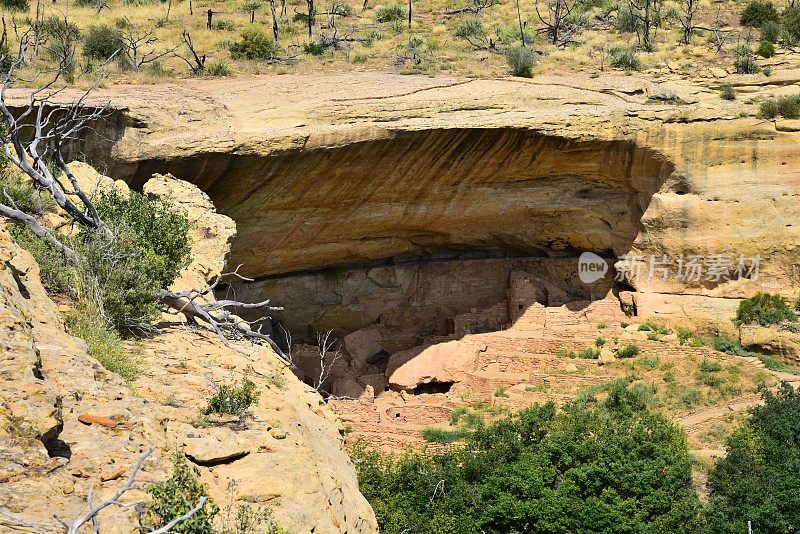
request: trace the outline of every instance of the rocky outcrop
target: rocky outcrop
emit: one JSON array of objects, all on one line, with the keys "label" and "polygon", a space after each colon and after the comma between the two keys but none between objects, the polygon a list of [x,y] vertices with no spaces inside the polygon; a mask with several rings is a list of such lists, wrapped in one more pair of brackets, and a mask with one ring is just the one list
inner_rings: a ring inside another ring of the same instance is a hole
[{"label": "rocky outcrop", "polygon": [[[340,420],[327,409],[316,392],[301,384],[269,348],[240,345],[236,351],[222,344],[214,334],[185,327],[173,316],[160,324],[161,334],[128,346],[132,356],[139,359],[142,372],[129,386],[88,354],[86,343],[67,334],[61,316],[40,283],[37,266],[29,254],[13,244],[7,231],[0,228],[0,342],[2,346],[0,400],[0,528],[3,532],[60,531],[52,515],[70,520],[83,510],[91,487],[97,501],[117,489],[140,454],[153,444],[157,447],[140,472],[142,480],[155,481],[168,477],[174,450],[183,449],[217,505],[235,510],[240,504],[262,510],[272,509],[272,518],[290,532],[369,533],[377,531],[373,511],[358,490],[354,469],[345,451]],[[231,222],[209,210],[206,197],[189,185],[170,182],[166,188],[185,187],[181,197],[195,200],[187,208],[191,222],[202,226],[192,236],[214,234],[209,248],[194,239],[195,279],[204,281],[220,269]],[[237,382],[246,374],[261,395],[242,420],[202,415],[217,384]],[[103,532],[134,532],[139,523],[134,508],[109,507],[100,514]],[[128,495],[126,503],[149,497],[139,491]],[[159,190],[156,182],[147,188],[152,194]],[[214,258],[210,247],[218,247]]]}]

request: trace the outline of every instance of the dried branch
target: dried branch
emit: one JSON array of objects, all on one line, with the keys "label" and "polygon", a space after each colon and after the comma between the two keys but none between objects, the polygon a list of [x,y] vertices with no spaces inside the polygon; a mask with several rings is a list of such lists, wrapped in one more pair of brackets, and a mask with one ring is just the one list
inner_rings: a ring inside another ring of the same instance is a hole
[{"label": "dried branch", "polygon": [[[241,265],[232,272],[219,275],[212,283],[202,290],[193,289],[176,292],[165,290],[159,291],[159,297],[161,301],[167,308],[175,310],[184,315],[188,321],[195,324],[199,322],[218,335],[221,341],[230,348],[238,350],[230,341],[245,340],[257,343],[266,342],[286,363],[292,363],[270,336],[261,332],[262,323],[267,320],[269,316],[263,316],[251,321],[245,320],[233,314],[229,309],[259,309],[267,311],[283,311],[282,307],[269,306],[269,300],[253,303],[244,303],[234,300],[214,301],[214,290],[225,277],[233,276],[245,281],[253,280],[237,273]],[[254,329],[255,324],[259,326]]]}]

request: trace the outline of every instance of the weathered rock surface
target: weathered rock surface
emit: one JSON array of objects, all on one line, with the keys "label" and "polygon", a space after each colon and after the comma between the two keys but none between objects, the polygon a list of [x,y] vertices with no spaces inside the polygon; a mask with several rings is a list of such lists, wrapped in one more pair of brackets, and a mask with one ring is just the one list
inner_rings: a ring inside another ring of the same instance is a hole
[{"label": "weathered rock surface", "polygon": [[[299,382],[270,349],[241,346],[241,353],[224,346],[212,333],[188,329],[177,322],[162,324],[162,333],[130,348],[142,358],[142,373],[129,388],[88,354],[85,343],[67,334],[60,316],[38,279],[38,268],[30,256],[12,243],[4,227],[0,232],[0,369],[3,378],[0,393],[0,532],[31,532],[30,524],[46,532],[61,532],[52,514],[68,520],[84,509],[88,490],[93,484],[95,500],[111,494],[120,485],[138,456],[152,444],[157,449],[144,465],[139,477],[150,482],[168,477],[172,452],[181,447],[186,451],[214,501],[223,508],[246,502],[248,506],[273,509],[273,519],[292,532],[369,533],[377,531],[374,513],[358,490],[354,469],[344,449],[341,423],[322,403],[318,394]],[[239,381],[245,373],[255,384],[261,396],[242,421],[200,417],[217,383]],[[134,510],[111,507],[100,513],[102,532],[135,532],[138,524]],[[201,281],[218,266],[213,260],[197,271]],[[136,491],[127,496],[127,503],[147,496]],[[207,220],[190,214],[192,222]]]}]

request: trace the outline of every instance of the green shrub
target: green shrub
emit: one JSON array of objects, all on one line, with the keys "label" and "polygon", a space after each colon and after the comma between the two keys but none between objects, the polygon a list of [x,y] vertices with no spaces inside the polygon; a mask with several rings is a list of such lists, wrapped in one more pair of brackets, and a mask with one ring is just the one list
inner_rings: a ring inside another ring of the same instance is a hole
[{"label": "green shrub", "polygon": [[800,439],[800,396],[790,385],[783,383],[777,393],[763,390],[764,405],[752,408],[750,417],[726,439],[726,456],[718,460],[709,474],[710,499],[706,515],[709,532],[747,532],[748,521],[760,532],[792,532],[800,522],[800,508],[797,504],[797,489],[800,485]]},{"label": "green shrub", "polygon": [[500,398],[505,398],[509,397],[508,393],[507,392],[507,388],[503,387],[499,387],[494,391],[494,396]]},{"label": "green shrub", "polygon": [[30,5],[28,0],[0,0],[0,6],[5,10],[12,12],[26,12],[30,10]]},{"label": "green shrub", "polygon": [[208,76],[213,77],[224,77],[231,76],[232,72],[230,68],[226,62],[221,59],[216,60],[212,61],[205,67],[204,73]]},{"label": "green shrub", "polygon": [[103,61],[107,60],[116,54],[118,56],[122,56],[125,44],[122,33],[118,29],[105,25],[96,26],[90,27],[83,43],[83,55],[88,58]]},{"label": "green shrub", "polygon": [[324,48],[320,43],[314,42],[308,42],[303,45],[303,49],[305,54],[316,56],[321,56],[324,52]]},{"label": "green shrub", "polygon": [[725,336],[716,336],[713,340],[713,347],[718,351],[737,356],[752,356],[753,354],[742,347],[739,341],[724,337]]},{"label": "green shrub", "polygon": [[559,349],[556,353],[557,356],[562,357],[573,359],[577,357],[577,353],[573,351],[570,351],[566,349]]},{"label": "green shrub", "polygon": [[231,383],[225,383],[217,384],[213,395],[209,400],[208,405],[205,411],[206,414],[226,414],[235,415],[241,417],[253,404],[257,402],[260,394],[257,390],[255,383],[250,380],[247,376],[243,376],[239,384]]},{"label": "green shrub", "polygon": [[351,450],[359,478],[359,488],[375,510],[381,533],[426,533],[597,532],[690,532],[697,528],[697,517],[700,506],[691,481],[692,461],[682,429],[648,408],[653,396],[652,387],[645,384],[629,389],[619,382],[609,387],[606,400],[573,401],[560,410],[553,403],[535,405],[477,430],[465,439],[465,445],[434,454],[409,452],[397,459],[368,451],[362,443]]},{"label": "green shrub", "polygon": [[714,373],[718,372],[722,370],[722,366],[720,362],[716,361],[708,360],[704,358],[700,365],[699,369],[703,372]]},{"label": "green shrub", "polygon": [[778,359],[768,355],[758,355],[759,359],[767,369],[774,371],[792,374],[796,375],[800,375],[800,366],[788,364]]},{"label": "green shrub", "polygon": [[618,14],[616,23],[616,27],[620,32],[629,33],[636,33],[639,27],[639,19],[636,14],[632,11],[630,6],[626,5],[618,8]]},{"label": "green shrub", "polygon": [[451,443],[462,440],[470,434],[462,430],[449,430],[432,427],[426,427],[421,430],[421,434],[424,440],[430,443]]},{"label": "green shrub", "polygon": [[761,40],[772,43],[777,43],[779,39],[781,31],[781,27],[776,21],[772,20],[768,20],[762,24],[761,29]]},{"label": "green shrub", "polygon": [[680,399],[680,405],[685,408],[689,409],[693,409],[701,403],[702,399],[702,394],[697,389],[689,388],[682,393]]},{"label": "green shrub", "polygon": [[533,45],[539,42],[539,34],[525,25],[521,34],[518,22],[513,22],[508,24],[501,26],[495,28],[495,33],[499,42],[507,46],[517,46],[521,44],[522,35],[524,35],[526,45]]},{"label": "green shrub", "polygon": [[772,74],[772,67],[770,66],[764,66],[762,70],[762,72],[766,77],[770,77]]},{"label": "green shrub", "polygon": [[600,352],[598,349],[589,347],[583,350],[578,353],[578,357],[582,359],[598,359]]},{"label": "green shrub", "polygon": [[753,74],[758,73],[760,69],[753,56],[751,48],[744,44],[739,44],[735,50],[735,59],[734,66],[737,73],[744,74]]},{"label": "green shrub", "polygon": [[773,43],[768,41],[761,41],[756,51],[758,55],[764,58],[772,58],[775,54],[775,48]]},{"label": "green shrub", "polygon": [[734,88],[731,84],[723,84],[721,88],[720,95],[722,99],[727,100],[736,100],[736,92]]},{"label": "green shrub", "polygon": [[[185,455],[179,451],[175,452],[172,474],[168,480],[146,486],[145,490],[153,499],[147,506],[148,515],[152,518],[154,527],[159,528],[164,526],[174,519],[187,513],[196,506],[201,497],[207,496],[206,490],[187,461]],[[213,534],[212,519],[219,512],[219,508],[209,499],[202,508],[190,518],[174,527],[170,532],[185,534]]]},{"label": "green shrub", "polygon": [[608,325],[604,322],[601,322],[596,325],[599,330],[605,329],[607,326]]},{"label": "green shrub", "polygon": [[161,288],[166,288],[176,279],[179,273],[190,261],[191,242],[188,236],[189,225],[187,217],[174,209],[172,199],[164,197],[151,198],[133,191],[126,196],[115,192],[102,193],[96,204],[98,211],[106,222],[118,226],[124,226],[131,229],[135,235],[134,239],[137,246],[152,264],[149,275],[160,283]]},{"label": "green shrub", "polygon": [[641,68],[641,62],[634,50],[616,46],[609,48],[610,65],[615,68],[620,68],[629,71],[639,71]]},{"label": "green shrub", "polygon": [[696,347],[703,346],[705,343],[702,337],[700,337],[690,330],[683,328],[678,327],[676,331],[680,345],[688,345],[692,347]]},{"label": "green shrub", "polygon": [[648,320],[640,324],[637,330],[640,331],[651,332],[662,335],[668,335],[673,332],[668,328],[660,325],[652,321]]},{"label": "green shrub", "polygon": [[753,0],[747,4],[740,16],[740,23],[745,26],[755,28],[761,28],[767,21],[779,22],[779,17],[777,10],[771,2],[759,0]]},{"label": "green shrub", "polygon": [[406,19],[406,12],[403,6],[399,4],[394,4],[392,5],[383,5],[378,8],[375,13],[375,20],[380,23],[384,23],[398,21],[402,21]]},{"label": "green shrub", "polygon": [[278,50],[278,46],[267,34],[257,27],[248,27],[243,30],[238,41],[234,42],[230,47],[231,56],[235,59],[260,60],[266,60],[273,59],[276,55]]},{"label": "green shrub", "polygon": [[484,40],[486,37],[486,32],[480,20],[478,19],[467,19],[460,24],[455,30],[454,33],[455,37],[466,40],[470,42]]},{"label": "green shrub", "polygon": [[505,54],[506,60],[512,70],[513,76],[528,78],[533,76],[532,70],[538,60],[536,53],[532,50],[526,47],[519,46],[508,49]]},{"label": "green shrub", "polygon": [[769,99],[764,101],[760,104],[759,113],[759,117],[765,119],[773,119],[777,118],[780,114],[780,110],[777,101],[774,99]]},{"label": "green shrub", "polygon": [[337,14],[335,16],[346,17],[350,16],[354,13],[352,7],[349,3],[341,1],[335,1],[332,5],[328,12]]},{"label": "green shrub", "polygon": [[782,14],[782,25],[785,31],[784,39],[787,45],[789,46],[793,45],[796,40],[800,39],[800,7],[787,7]]},{"label": "green shrub", "polygon": [[212,25],[213,29],[220,31],[235,31],[236,27],[235,23],[233,21],[225,19],[216,19]]},{"label": "green shrub", "polygon": [[795,95],[788,95],[778,98],[777,103],[780,114],[787,119],[796,119],[800,118],[800,93]]},{"label": "green shrub", "polygon": [[617,355],[618,358],[630,358],[635,357],[641,352],[638,346],[634,344],[628,344],[618,350]]},{"label": "green shrub", "polygon": [[86,341],[89,354],[101,363],[104,368],[119,375],[128,382],[135,380],[141,372],[142,366],[141,359],[127,349],[116,331],[110,328],[98,317],[84,313],[77,313],[66,318],[69,333]]},{"label": "green shrub", "polygon": [[606,343],[606,342],[605,338],[601,337],[597,337],[595,340],[595,346],[599,348],[602,348]]},{"label": "green shrub", "polygon": [[777,294],[762,293],[758,292],[752,297],[745,299],[740,303],[733,321],[736,326],[752,324],[757,324],[765,326],[787,322],[795,322],[797,318],[796,314],[789,305],[786,298]]}]

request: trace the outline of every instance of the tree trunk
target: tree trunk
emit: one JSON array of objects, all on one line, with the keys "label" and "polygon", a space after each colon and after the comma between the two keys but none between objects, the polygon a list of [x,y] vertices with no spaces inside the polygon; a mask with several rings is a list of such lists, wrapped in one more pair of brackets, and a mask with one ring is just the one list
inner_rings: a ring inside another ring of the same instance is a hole
[{"label": "tree trunk", "polygon": [[308,10],[308,34],[309,40],[312,36],[313,15],[314,13],[314,0],[307,0]]},{"label": "tree trunk", "polygon": [[516,7],[518,15],[518,20],[519,24],[522,47],[526,46],[524,31],[524,29],[521,18],[521,14],[519,0],[516,0]]},{"label": "tree trunk", "polygon": [[275,0],[270,0],[270,6],[273,24],[273,30],[274,40],[277,45],[278,42],[279,35],[278,28],[278,22],[276,13]]}]

